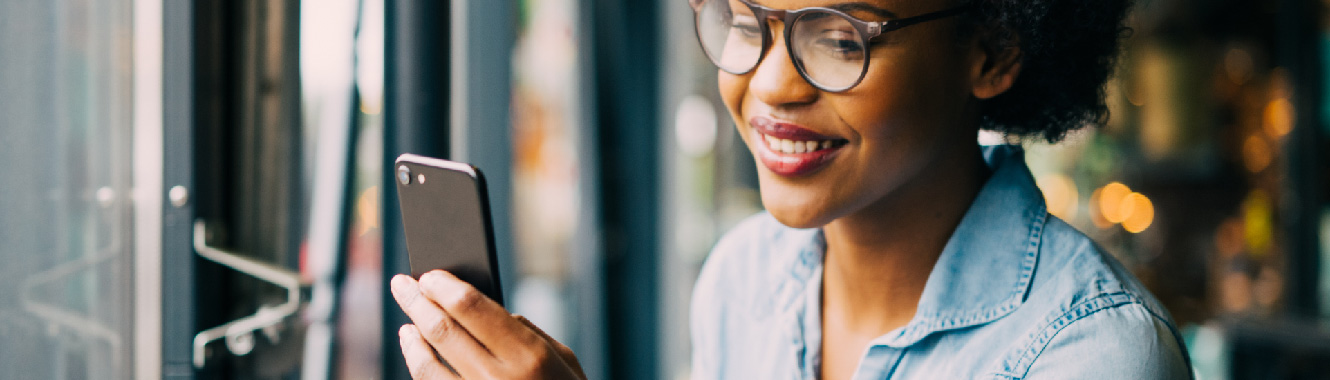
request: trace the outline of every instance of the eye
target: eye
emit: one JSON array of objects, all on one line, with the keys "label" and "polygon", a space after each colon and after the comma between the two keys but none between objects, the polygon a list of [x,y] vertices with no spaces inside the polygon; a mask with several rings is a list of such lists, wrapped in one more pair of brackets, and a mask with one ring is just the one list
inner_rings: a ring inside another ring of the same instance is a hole
[{"label": "eye", "polygon": [[818,50],[829,56],[846,60],[853,60],[862,59],[864,51],[864,46],[856,33],[838,30],[827,30],[818,34],[814,42]]},{"label": "eye", "polygon": [[760,40],[762,36],[761,26],[757,23],[756,18],[750,15],[738,15],[732,19],[731,29],[739,33],[744,39],[756,39]]}]

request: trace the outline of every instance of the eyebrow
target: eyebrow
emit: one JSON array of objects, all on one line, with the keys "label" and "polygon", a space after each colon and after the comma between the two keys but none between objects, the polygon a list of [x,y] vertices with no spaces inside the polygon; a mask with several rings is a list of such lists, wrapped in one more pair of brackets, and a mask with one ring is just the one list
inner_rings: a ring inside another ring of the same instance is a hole
[{"label": "eyebrow", "polygon": [[885,9],[863,2],[852,2],[848,3],[840,3],[828,6],[829,8],[847,13],[858,11],[865,11],[884,18],[891,19],[895,19],[900,18],[895,14]]}]

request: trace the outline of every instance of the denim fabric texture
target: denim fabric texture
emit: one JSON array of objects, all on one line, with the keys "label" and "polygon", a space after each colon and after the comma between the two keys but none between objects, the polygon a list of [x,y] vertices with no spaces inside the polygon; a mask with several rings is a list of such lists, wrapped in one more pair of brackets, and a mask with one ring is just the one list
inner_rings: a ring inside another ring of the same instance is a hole
[{"label": "denim fabric texture", "polygon": [[[1191,366],[1174,322],[1158,301],[1123,266],[1081,232],[1047,213],[1043,198],[1025,164],[1023,151],[1017,146],[984,147],[984,157],[993,172],[953,234],[931,272],[912,321],[872,341],[861,357],[853,379],[1192,379]],[[825,245],[820,229],[795,229],[784,226],[765,212],[746,219],[722,238],[705,263],[694,291],[691,310],[694,379],[816,379],[820,377],[822,264]]]}]

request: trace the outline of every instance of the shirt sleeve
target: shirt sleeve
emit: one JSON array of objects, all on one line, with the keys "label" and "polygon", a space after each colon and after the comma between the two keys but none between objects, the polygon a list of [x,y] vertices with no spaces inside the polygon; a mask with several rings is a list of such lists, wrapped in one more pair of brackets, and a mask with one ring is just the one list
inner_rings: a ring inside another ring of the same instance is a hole
[{"label": "shirt sleeve", "polygon": [[1141,304],[1131,303],[1097,311],[1065,326],[1048,342],[1031,365],[1024,379],[1192,379],[1192,371],[1182,347],[1171,327]]}]

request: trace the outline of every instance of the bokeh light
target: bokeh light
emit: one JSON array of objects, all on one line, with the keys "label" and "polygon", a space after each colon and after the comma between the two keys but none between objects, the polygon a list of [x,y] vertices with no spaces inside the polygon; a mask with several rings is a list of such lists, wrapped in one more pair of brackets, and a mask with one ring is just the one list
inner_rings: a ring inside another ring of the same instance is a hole
[{"label": "bokeh light", "polygon": [[1273,205],[1271,198],[1265,191],[1257,189],[1250,192],[1242,204],[1245,229],[1245,237],[1248,251],[1255,257],[1265,256],[1271,250],[1274,238]]},{"label": "bokeh light", "polygon": [[1276,139],[1281,138],[1286,135],[1292,130],[1295,116],[1293,103],[1288,99],[1282,97],[1272,100],[1265,108],[1263,114],[1263,129],[1270,137]]},{"label": "bokeh light", "polygon": [[[1130,208],[1124,208],[1124,201],[1132,192],[1130,188],[1119,182],[1111,182],[1103,187],[1100,191],[1098,202],[1099,209],[1105,219],[1112,224],[1120,223],[1127,217],[1130,212]],[[1125,207],[1130,207],[1130,205],[1125,205]]]},{"label": "bokeh light", "polygon": [[1261,172],[1269,166],[1273,159],[1273,153],[1268,143],[1258,134],[1252,134],[1244,141],[1243,148],[1243,161],[1244,165],[1250,172],[1257,173]]},{"label": "bokeh light", "polygon": [[1102,191],[1102,188],[1096,188],[1092,193],[1088,201],[1088,205],[1090,217],[1092,224],[1101,229],[1106,229],[1111,227],[1115,224],[1107,220],[1104,216],[1101,210],[1100,203]]},{"label": "bokeh light", "polygon": [[1144,231],[1153,223],[1154,215],[1154,208],[1152,203],[1149,198],[1140,193],[1134,192],[1126,196],[1122,204],[1122,213],[1124,217],[1122,223],[1123,228],[1130,233],[1139,233]]},{"label": "bokeh light", "polygon": [[1064,220],[1072,220],[1077,216],[1079,204],[1079,194],[1075,182],[1067,176],[1059,173],[1054,173],[1039,177],[1037,184],[1043,193],[1049,213],[1054,215]]}]

